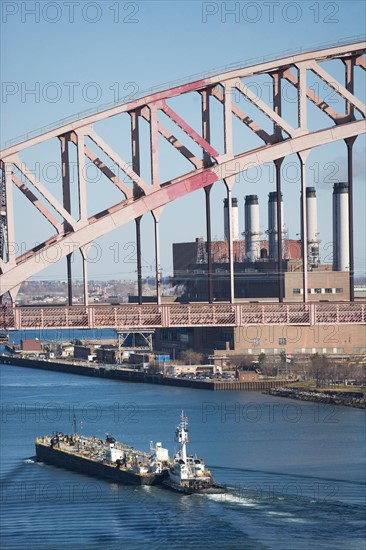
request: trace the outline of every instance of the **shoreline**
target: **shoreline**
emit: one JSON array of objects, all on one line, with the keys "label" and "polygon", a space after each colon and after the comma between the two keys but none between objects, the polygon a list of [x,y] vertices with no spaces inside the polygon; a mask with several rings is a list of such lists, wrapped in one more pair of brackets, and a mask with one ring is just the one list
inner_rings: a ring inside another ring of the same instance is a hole
[{"label": "shoreline", "polygon": [[265,389],[262,393],[273,396],[294,399],[304,401],[309,401],[324,404],[338,405],[363,409],[366,409],[366,401],[363,395],[363,392],[357,391],[353,391],[346,392],[342,391],[322,390],[310,390],[306,388],[293,388],[278,387]]},{"label": "shoreline", "polygon": [[46,360],[42,361],[35,359],[23,358],[2,355],[0,358],[2,364],[49,371],[50,372],[64,372],[70,374],[75,374],[100,378],[111,379],[127,382],[156,384],[207,390],[216,391],[224,390],[235,391],[261,391],[284,386],[291,384],[294,380],[261,380],[254,382],[223,381],[207,380],[208,381],[172,378],[158,374],[154,374],[128,369],[119,369],[112,366],[102,365],[77,364],[68,362],[59,362]]}]

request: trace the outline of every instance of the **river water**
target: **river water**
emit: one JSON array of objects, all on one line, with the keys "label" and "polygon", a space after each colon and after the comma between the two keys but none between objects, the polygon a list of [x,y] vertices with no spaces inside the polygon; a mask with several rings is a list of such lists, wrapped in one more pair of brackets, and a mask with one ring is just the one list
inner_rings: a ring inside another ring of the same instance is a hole
[{"label": "river water", "polygon": [[[288,400],[252,392],[211,392],[200,390],[129,383],[1,365],[1,549],[8,549],[167,549],[279,549],[365,549],[365,414],[363,410]],[[108,432],[119,440],[148,451],[150,440],[160,441],[174,452],[174,432],[182,408],[189,418],[190,450],[204,459],[218,481],[229,485],[228,495],[186,496],[158,487],[121,486],[33,461],[36,436],[59,430],[71,434],[74,412],[81,433],[101,437]]]}]

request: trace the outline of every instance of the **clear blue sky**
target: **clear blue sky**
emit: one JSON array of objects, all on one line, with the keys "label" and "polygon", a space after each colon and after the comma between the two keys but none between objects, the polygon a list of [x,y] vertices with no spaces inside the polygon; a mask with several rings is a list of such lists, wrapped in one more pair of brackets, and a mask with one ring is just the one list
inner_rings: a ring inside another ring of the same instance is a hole
[{"label": "clear blue sky", "polygon": [[[239,61],[300,47],[306,49],[321,43],[364,34],[366,24],[365,3],[361,1],[234,2],[168,1],[105,1],[95,2],[26,2],[2,1],[1,6],[1,70],[2,88],[1,111],[1,142],[80,111],[113,101],[117,95],[122,96],[186,76]],[[204,195],[202,190],[166,207],[162,219],[162,267],[164,276],[172,273],[171,243],[191,240],[205,234]],[[323,247],[331,241],[331,178],[324,182],[324,177],[330,174],[334,165],[341,181],[345,173],[346,149],[343,143],[320,148],[311,158],[308,184],[319,167],[318,201],[319,205],[319,229]],[[133,251],[134,227],[130,224],[99,240],[103,256],[90,265],[90,278],[135,278],[135,263],[129,259]],[[356,140],[355,163],[356,267],[362,274],[365,256],[364,221],[365,191],[364,159],[365,138]],[[240,205],[240,229],[243,230],[243,204],[245,194],[258,193],[261,205],[261,225],[265,231],[267,223],[267,194],[275,186],[269,182],[269,172],[264,168],[258,181],[241,180],[234,189]],[[28,205],[19,207],[22,214],[16,221],[16,239],[27,247],[45,238],[45,222],[31,221],[33,215]],[[285,220],[290,237],[295,238],[299,231],[297,186],[290,171],[284,182]],[[144,275],[153,274],[152,221],[146,218],[143,223]],[[225,195],[224,184],[216,184],[213,195],[214,211],[213,234],[221,238],[223,231],[222,200]],[[52,265],[48,270],[38,274],[39,278],[64,278],[64,263]],[[107,191],[96,189],[94,200],[97,204],[101,196],[118,197],[109,186]],[[39,149],[39,162],[45,162],[49,151]],[[80,276],[80,265],[75,261],[75,273]],[[118,247],[120,261],[116,262],[115,252]],[[321,255],[326,258],[327,248]],[[20,204],[21,196],[15,195]]]}]

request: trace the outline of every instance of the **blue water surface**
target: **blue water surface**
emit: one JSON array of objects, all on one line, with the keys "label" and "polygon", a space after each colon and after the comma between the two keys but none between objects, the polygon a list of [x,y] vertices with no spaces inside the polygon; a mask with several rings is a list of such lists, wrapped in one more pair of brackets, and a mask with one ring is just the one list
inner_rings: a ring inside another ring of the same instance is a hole
[{"label": "blue water surface", "polygon": [[[120,549],[159,548],[268,549],[365,549],[365,414],[363,410],[281,399],[255,392],[215,392],[193,389],[129,383],[1,365],[1,534],[0,545],[2,549]],[[74,413],[81,433],[103,437],[106,432],[138,448],[149,450],[150,440],[161,441],[173,453],[175,427],[182,408],[188,416],[192,451],[204,459],[218,481],[228,485],[229,491],[226,495],[186,496],[158,487],[122,486],[36,462],[34,444],[36,436],[59,430],[71,434]]]}]

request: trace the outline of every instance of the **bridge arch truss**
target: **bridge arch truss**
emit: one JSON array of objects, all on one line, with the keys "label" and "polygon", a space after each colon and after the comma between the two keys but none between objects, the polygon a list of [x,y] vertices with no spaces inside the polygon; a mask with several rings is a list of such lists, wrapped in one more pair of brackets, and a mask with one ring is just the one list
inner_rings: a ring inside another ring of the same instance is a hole
[{"label": "bridge arch truss", "polygon": [[[48,266],[48,258],[56,248],[58,258],[66,258],[68,280],[68,306],[72,306],[71,250],[81,250],[84,269],[84,306],[88,307],[87,276],[87,251],[92,242],[112,230],[134,220],[136,225],[138,289],[140,306],[142,301],[140,226],[142,215],[151,212],[154,217],[156,265],[157,305],[161,304],[160,279],[159,222],[163,206],[198,189],[204,189],[206,194],[207,246],[209,252],[211,244],[210,226],[210,189],[215,182],[223,180],[227,188],[228,214],[230,219],[232,190],[236,175],[251,167],[270,162],[275,162],[277,198],[281,193],[280,165],[286,156],[297,153],[301,169],[301,239],[306,233],[306,160],[309,152],[315,147],[341,140],[345,141],[348,153],[350,274],[351,301],[353,301],[353,227],[352,164],[353,144],[358,135],[365,133],[366,106],[355,92],[355,73],[366,70],[366,42],[358,41],[286,56],[281,59],[246,65],[148,94],[43,131],[6,147],[1,151],[0,260],[0,296],[9,293],[14,303],[21,284]],[[13,197],[14,185],[53,228],[53,235],[34,247],[20,254],[16,253],[14,226],[16,211]],[[29,148],[51,140],[58,141],[62,176],[62,201],[58,200],[28,168],[22,156]],[[92,216],[87,215],[88,188],[84,167],[88,161],[119,189],[121,200]],[[127,112],[130,119],[131,164],[127,162],[95,129],[96,123]],[[160,179],[160,140],[165,140],[192,168],[167,182]],[[198,94],[201,104],[201,128],[198,132],[171,104],[171,100],[185,94]],[[261,140],[261,146],[234,154],[233,131],[233,117]],[[340,113],[308,84],[310,74],[321,80],[342,102],[344,109]],[[272,105],[260,98],[248,84],[248,78],[265,74],[272,83]],[[283,114],[283,82],[296,91],[297,125],[291,124]],[[223,116],[222,151],[215,149],[211,139],[213,131],[211,105],[214,100],[219,105]],[[140,129],[142,119],[148,124],[150,140],[148,153],[151,168],[149,181],[141,175],[141,156],[143,145]],[[70,184],[70,157],[72,147],[77,153],[78,216],[72,215]],[[270,121],[272,131],[267,131],[234,100],[236,93]],[[326,116],[327,124],[315,131],[310,130],[308,101]],[[233,239],[229,225],[230,302],[235,303]],[[335,79],[325,68],[327,61],[341,60],[344,67],[344,79]],[[303,245],[303,301],[307,302],[307,252]],[[282,270],[282,242],[278,239],[278,272]],[[183,144],[170,128],[176,128],[187,137]],[[281,210],[279,200],[277,206],[278,225],[281,226]],[[279,286],[279,302],[283,302],[283,290]],[[106,158],[117,168],[113,171],[105,160]],[[243,317],[235,313],[236,322]],[[213,302],[211,290],[208,302]]]}]

